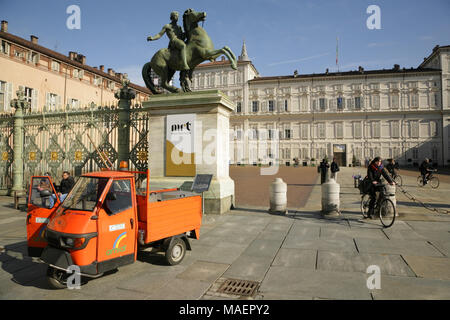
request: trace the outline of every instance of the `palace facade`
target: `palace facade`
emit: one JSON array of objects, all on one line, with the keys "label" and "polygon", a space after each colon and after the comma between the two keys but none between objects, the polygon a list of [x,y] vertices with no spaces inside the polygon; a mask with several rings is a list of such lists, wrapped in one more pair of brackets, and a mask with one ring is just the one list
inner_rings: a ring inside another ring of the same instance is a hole
[{"label": "palace facade", "polygon": [[228,61],[218,61],[199,65],[195,70],[192,84],[193,90],[220,89],[235,102],[235,109],[230,120],[230,164],[260,164],[278,163],[292,166],[294,157],[298,159],[301,165],[316,163],[326,156],[330,159],[334,156],[344,166],[360,164],[377,156],[396,159],[401,165],[418,165],[426,156],[439,165],[450,165],[450,46],[436,46],[428,57],[416,68],[406,69],[394,64],[392,69],[366,70],[361,66],[356,71],[300,74],[296,71],[291,75],[267,77],[262,77],[248,57],[245,42],[238,63],[238,70],[232,70]]}]

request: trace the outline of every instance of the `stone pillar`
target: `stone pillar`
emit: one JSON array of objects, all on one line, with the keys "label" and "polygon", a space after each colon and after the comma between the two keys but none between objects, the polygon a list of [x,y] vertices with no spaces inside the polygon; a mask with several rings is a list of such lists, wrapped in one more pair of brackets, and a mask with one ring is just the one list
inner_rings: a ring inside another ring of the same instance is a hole
[{"label": "stone pillar", "polygon": [[269,213],[276,213],[287,214],[287,184],[280,178],[276,178],[270,186],[270,204]]},{"label": "stone pillar", "polygon": [[[234,108],[234,104],[228,97],[218,90],[210,90],[185,93],[152,95],[143,105],[143,109],[149,113],[149,151],[150,189],[153,190],[167,188],[179,187],[184,184],[192,182],[196,174],[213,174],[209,191],[204,193],[204,212],[209,213],[224,213],[234,206],[234,182],[229,176],[229,117]],[[172,125],[182,134],[187,128],[193,130],[193,146],[191,152],[177,152],[181,147],[167,140],[166,130],[172,130]],[[174,154],[177,158],[180,154],[183,161],[179,165],[172,159]],[[168,118],[172,121],[174,119],[181,119],[176,123],[170,123],[171,128],[167,128]],[[194,126],[189,122],[194,121]]]},{"label": "stone pillar", "polygon": [[323,183],[321,187],[322,195],[322,213],[327,216],[334,216],[339,215],[340,211],[340,185],[333,179],[329,179],[324,183]]},{"label": "stone pillar", "polygon": [[119,166],[121,161],[129,162],[130,152],[130,114],[131,100],[135,98],[136,94],[134,90],[129,88],[128,86],[130,82],[125,75],[122,82],[123,86],[120,90],[115,93],[115,97],[119,99],[118,126],[118,161],[117,163]]},{"label": "stone pillar", "polygon": [[13,148],[13,185],[12,189],[15,193],[24,191],[24,173],[23,168],[24,164],[23,159],[24,137],[24,110],[30,108],[30,104],[25,98],[25,93],[22,86],[16,93],[18,98],[11,101],[11,107],[16,109],[14,116],[14,125]]}]

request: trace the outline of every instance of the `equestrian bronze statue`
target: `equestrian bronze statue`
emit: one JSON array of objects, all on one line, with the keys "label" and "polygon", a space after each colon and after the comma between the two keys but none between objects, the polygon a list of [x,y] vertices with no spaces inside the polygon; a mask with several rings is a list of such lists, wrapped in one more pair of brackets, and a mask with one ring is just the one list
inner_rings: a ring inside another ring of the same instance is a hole
[{"label": "equestrian bronze statue", "polygon": [[148,41],[156,40],[166,34],[170,40],[168,48],[164,48],[155,53],[150,62],[146,63],[143,67],[142,74],[146,86],[150,89],[153,94],[158,94],[164,92],[155,86],[151,78],[151,70],[159,76],[160,86],[172,93],[179,93],[181,90],[169,84],[176,71],[180,71],[180,83],[183,92],[191,92],[190,86],[194,69],[199,64],[207,60],[213,61],[221,55],[224,54],[230,61],[232,69],[237,70],[237,60],[230,48],[226,46],[216,51],[210,38],[204,29],[197,24],[206,19],[206,12],[196,12],[191,9],[187,9],[183,15],[183,26],[184,32],[177,24],[178,12],[171,12],[171,23],[165,25],[160,32],[156,36],[147,38]]}]

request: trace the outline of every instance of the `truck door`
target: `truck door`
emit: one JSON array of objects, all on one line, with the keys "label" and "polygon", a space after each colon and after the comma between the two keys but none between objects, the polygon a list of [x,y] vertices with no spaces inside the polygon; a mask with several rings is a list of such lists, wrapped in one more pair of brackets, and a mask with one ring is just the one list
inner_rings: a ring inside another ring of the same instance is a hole
[{"label": "truck door", "polygon": [[27,235],[28,255],[32,257],[39,257],[41,254],[43,249],[47,246],[47,242],[43,236],[43,233],[46,227],[50,217],[60,205],[60,201],[50,177],[46,176],[33,176],[30,186],[28,198],[27,217],[26,223]]},{"label": "truck door", "polygon": [[103,201],[102,206],[98,214],[98,250],[97,254],[98,268],[99,273],[111,270],[123,265],[129,264],[134,262],[137,242],[137,232],[138,224],[136,220],[136,203],[134,192],[134,184],[131,178],[126,179],[114,179]]}]

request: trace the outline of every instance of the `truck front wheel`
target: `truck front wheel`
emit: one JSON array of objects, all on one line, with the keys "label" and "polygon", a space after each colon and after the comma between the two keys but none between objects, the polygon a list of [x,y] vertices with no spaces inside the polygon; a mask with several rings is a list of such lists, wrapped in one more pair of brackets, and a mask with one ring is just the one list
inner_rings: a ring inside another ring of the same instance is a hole
[{"label": "truck front wheel", "polygon": [[57,269],[50,266],[48,266],[47,272],[47,276],[48,284],[49,284],[51,288],[58,289],[62,289],[67,288],[67,280],[68,276],[66,272],[62,270]]},{"label": "truck front wheel", "polygon": [[186,245],[183,239],[179,238],[174,238],[171,242],[165,253],[165,258],[168,264],[171,265],[176,265],[180,263],[183,259],[185,255],[186,251]]}]

